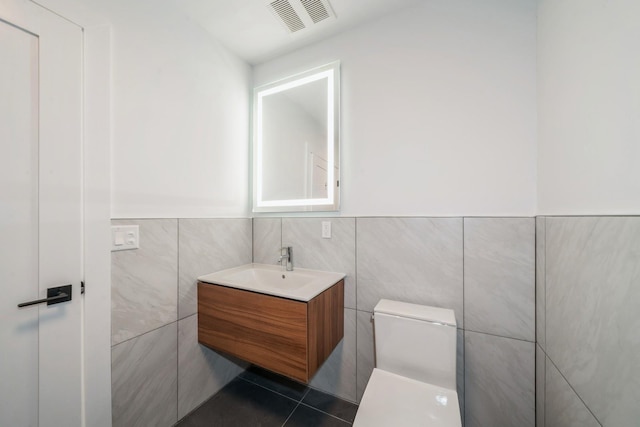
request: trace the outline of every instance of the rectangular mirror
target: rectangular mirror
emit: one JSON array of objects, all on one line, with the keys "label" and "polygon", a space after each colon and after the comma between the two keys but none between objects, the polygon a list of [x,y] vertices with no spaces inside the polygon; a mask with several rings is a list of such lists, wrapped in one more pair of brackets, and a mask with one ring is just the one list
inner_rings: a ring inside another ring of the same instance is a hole
[{"label": "rectangular mirror", "polygon": [[255,88],[254,93],[253,166],[253,212],[334,211],[339,209],[339,61],[279,81]]}]

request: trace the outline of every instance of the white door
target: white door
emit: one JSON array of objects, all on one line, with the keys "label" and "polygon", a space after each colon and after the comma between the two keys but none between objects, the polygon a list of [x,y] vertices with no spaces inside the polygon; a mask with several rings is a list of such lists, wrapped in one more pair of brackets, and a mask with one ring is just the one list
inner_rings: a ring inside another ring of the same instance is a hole
[{"label": "white door", "polygon": [[[62,18],[26,0],[0,0],[0,293],[0,426],[72,427],[82,425],[82,299],[80,286],[82,278],[81,140],[81,73],[82,36],[81,29]],[[47,297],[47,288],[72,284],[72,300],[53,305],[41,304],[18,308],[18,304]]]}]

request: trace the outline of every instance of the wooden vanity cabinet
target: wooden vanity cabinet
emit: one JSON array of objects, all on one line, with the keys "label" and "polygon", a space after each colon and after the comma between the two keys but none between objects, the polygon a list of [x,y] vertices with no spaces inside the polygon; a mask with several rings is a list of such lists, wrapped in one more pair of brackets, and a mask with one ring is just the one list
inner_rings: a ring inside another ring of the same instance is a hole
[{"label": "wooden vanity cabinet", "polygon": [[199,342],[213,349],[239,358],[269,370],[303,382],[307,384],[344,336],[344,280],[341,280],[308,302],[289,299],[208,283],[198,282],[198,338]]}]

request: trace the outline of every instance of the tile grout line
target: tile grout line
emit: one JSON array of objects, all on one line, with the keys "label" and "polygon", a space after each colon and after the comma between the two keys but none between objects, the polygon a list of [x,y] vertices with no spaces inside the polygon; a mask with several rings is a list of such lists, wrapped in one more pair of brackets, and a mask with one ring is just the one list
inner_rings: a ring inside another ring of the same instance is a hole
[{"label": "tile grout line", "polygon": [[[296,406],[289,415],[289,416],[285,421],[281,427],[284,427],[293,414],[301,405],[336,419],[344,422],[352,426],[352,422],[349,421],[324,411],[312,405],[303,402],[304,398],[309,394],[312,389],[309,387],[301,399]],[[341,400],[343,399],[337,398]]]},{"label": "tile grout line", "polygon": [[536,346],[538,342],[538,309],[537,305],[538,285],[538,250],[537,252],[538,244],[538,229],[537,218],[534,218],[534,240],[533,238],[534,245],[534,424],[538,424],[538,387],[537,374],[538,376],[538,354]]},{"label": "tile grout line", "polygon": [[349,421],[332,414],[331,414],[309,404],[305,403],[301,401],[300,404],[307,407],[337,419],[341,421],[343,421],[347,423],[351,424],[353,423]]},{"label": "tile grout line", "polygon": [[[547,355],[546,357],[556,369],[561,376],[565,381],[584,406],[589,412],[599,425],[602,427],[603,425],[598,418],[591,410],[586,403],[574,388],[567,378],[564,375],[552,359]],[[546,361],[545,363],[545,371],[546,369]],[[545,419],[546,417],[546,410],[545,412]],[[545,398],[546,401],[546,395]]]},{"label": "tile grout line", "polygon": [[501,335],[500,335],[493,333],[484,332],[468,329],[462,329],[466,332],[471,332],[473,333],[486,335],[495,337],[514,340],[528,343],[536,345],[535,341],[531,341],[526,339],[512,337]]},{"label": "tile grout line", "polygon": [[[114,346],[112,342],[113,338],[113,325],[112,314],[113,308],[112,305],[109,309],[109,317],[110,315],[109,328],[110,333],[109,336],[109,375],[110,381],[109,386],[111,390],[109,394],[109,397],[111,401],[111,423],[113,423],[113,412],[114,388],[113,384],[114,380],[113,353]],[[113,251],[110,251],[109,256],[109,285],[108,290],[111,298],[113,298],[113,281],[112,277],[113,267]],[[111,233],[111,228],[113,225],[113,219],[109,219],[109,230]],[[39,417],[38,422],[39,424]]]},{"label": "tile grout line", "polygon": [[[544,268],[542,281],[544,292],[544,305],[543,309],[544,319],[544,346],[547,347],[547,318],[546,314],[547,308],[547,224],[546,217],[541,217],[543,218],[544,242]],[[544,411],[544,415],[543,419],[544,427],[546,427],[546,419],[547,383],[546,379],[547,363],[547,358],[546,349],[544,349],[540,346],[544,356],[544,370],[543,374],[544,386],[544,400],[542,403]]]},{"label": "tile grout line", "polygon": [[178,322],[178,319],[171,321],[163,324],[147,331],[141,333],[137,335],[126,339],[120,342],[111,345],[111,349],[112,349],[120,345],[131,341],[158,330],[170,325]]},{"label": "tile grout line", "polygon": [[237,377],[244,381],[262,388],[268,391],[276,394],[298,403],[306,396],[306,392],[300,400],[295,399],[291,397],[277,391],[271,389],[265,386],[246,378],[240,377],[241,374]]},{"label": "tile grout line", "polygon": [[[311,392],[312,388],[307,386],[307,390],[305,392],[299,400],[292,398],[253,381],[249,379],[238,376],[237,378],[244,381],[262,388],[272,393],[279,395],[297,403],[297,404],[289,415],[285,421],[282,426],[284,426],[289,419],[300,405],[307,407],[337,419],[346,423],[353,424],[349,421],[344,419],[337,416],[324,411],[312,405],[303,402],[306,396]],[[353,404],[357,406],[358,405],[351,402],[347,402]],[[338,397],[336,396],[337,399],[342,400]]]},{"label": "tile grout line", "polygon": [[[547,224],[546,217],[543,218],[544,226],[544,271],[543,278],[544,300],[543,315],[544,323],[544,342],[545,352],[546,354],[547,342],[547,292],[547,231]],[[545,416],[545,426],[546,424],[546,414]]]},{"label": "tile grout line", "polygon": [[460,410],[462,419],[465,420],[466,408],[466,369],[466,358],[467,354],[466,347],[465,312],[465,241],[465,218],[462,216],[462,301],[463,305],[462,316],[462,346],[463,356],[462,360],[463,368],[462,366],[463,376],[462,380],[463,386],[463,394],[462,398],[463,402],[463,406]]},{"label": "tile grout line", "polygon": [[357,218],[354,218],[354,258],[355,266],[354,264],[355,284],[355,299],[354,303],[355,309],[355,344],[356,348],[355,355],[355,379],[356,401],[358,401],[358,396],[359,392],[358,387],[358,331],[358,310],[357,312],[358,304],[358,237],[358,222]]},{"label": "tile grout line", "polygon": [[177,224],[176,247],[177,251],[176,268],[177,273],[176,280],[176,318],[177,316],[176,325],[176,423],[180,421],[179,398],[179,388],[180,386],[179,375],[179,313],[180,297],[179,293],[180,269],[180,218],[176,219]]},{"label": "tile grout line", "polygon": [[[218,393],[222,391],[226,386],[225,386],[208,398],[204,400],[197,405],[191,410],[181,419],[173,426],[175,426],[182,423],[183,422],[188,418],[189,418],[195,413],[202,407],[215,397]],[[232,381],[236,379],[234,377],[228,384],[232,382]]]},{"label": "tile grout line", "polygon": [[307,388],[306,392],[302,395],[301,399],[297,402],[297,404],[293,409],[289,415],[284,422],[283,421],[282,427],[284,427],[289,420],[293,414],[301,404],[303,399],[306,397],[310,390],[310,388]]},{"label": "tile grout line", "polygon": [[301,402],[297,402],[296,406],[294,408],[285,420],[282,425],[282,427],[285,427],[286,424],[289,420],[293,414],[297,409],[300,406]]},{"label": "tile grout line", "polygon": [[302,402],[306,396],[310,393],[311,389],[311,387],[309,386],[307,386],[307,390],[306,391],[303,395],[300,400],[300,402]]},{"label": "tile grout line", "polygon": [[[335,394],[330,393],[323,390],[315,387],[316,386],[309,386],[310,389],[320,393],[331,397],[347,403],[352,404],[356,406],[360,406],[359,405],[356,401],[352,401],[345,398],[343,398]],[[308,403],[307,406],[309,406]]]},{"label": "tile grout line", "polygon": [[543,353],[544,363],[544,373],[543,371],[544,378],[543,376],[544,384],[544,400],[542,403],[544,411],[543,418],[543,427],[546,427],[546,411],[547,389],[546,373],[547,369],[547,356],[545,351],[541,349],[542,353]]}]

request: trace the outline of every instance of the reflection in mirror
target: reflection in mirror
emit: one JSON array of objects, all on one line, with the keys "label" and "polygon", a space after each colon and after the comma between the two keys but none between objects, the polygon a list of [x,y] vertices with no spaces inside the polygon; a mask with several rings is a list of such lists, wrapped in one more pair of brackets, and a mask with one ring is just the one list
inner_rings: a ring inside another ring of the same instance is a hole
[{"label": "reflection in mirror", "polygon": [[255,89],[254,96],[255,117],[254,124],[254,212],[311,211],[321,211],[337,210],[339,206],[339,158],[338,123],[339,87],[338,62]]}]

